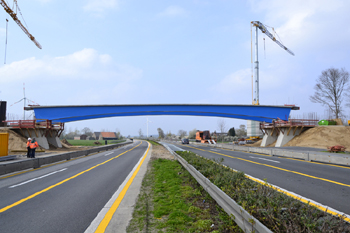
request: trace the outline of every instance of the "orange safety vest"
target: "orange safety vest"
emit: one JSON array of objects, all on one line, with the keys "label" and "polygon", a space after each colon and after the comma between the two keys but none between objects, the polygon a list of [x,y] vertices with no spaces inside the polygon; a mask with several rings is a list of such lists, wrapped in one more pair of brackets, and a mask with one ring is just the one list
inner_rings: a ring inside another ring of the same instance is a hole
[{"label": "orange safety vest", "polygon": [[32,141],[27,141],[27,147],[31,146],[30,145],[30,142]]},{"label": "orange safety vest", "polygon": [[29,144],[31,149],[35,149],[35,148],[39,147],[37,141],[33,142],[35,143],[30,142]]}]

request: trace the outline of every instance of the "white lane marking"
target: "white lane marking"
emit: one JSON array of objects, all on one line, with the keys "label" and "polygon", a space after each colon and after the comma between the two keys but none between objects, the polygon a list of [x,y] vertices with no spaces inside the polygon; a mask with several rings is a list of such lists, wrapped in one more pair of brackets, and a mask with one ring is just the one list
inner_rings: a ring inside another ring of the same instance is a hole
[{"label": "white lane marking", "polygon": [[68,168],[66,168],[59,170],[45,175],[29,180],[16,185],[11,186],[8,188],[12,188],[23,185],[36,180],[41,179],[54,174],[60,172],[61,172],[67,169]]},{"label": "white lane marking", "polygon": [[107,156],[113,154],[115,152],[111,152],[106,154],[103,156]]},{"label": "white lane marking", "polygon": [[276,161],[268,159],[255,157],[250,156],[250,158],[252,158],[264,160],[277,163],[281,163],[278,161]]}]

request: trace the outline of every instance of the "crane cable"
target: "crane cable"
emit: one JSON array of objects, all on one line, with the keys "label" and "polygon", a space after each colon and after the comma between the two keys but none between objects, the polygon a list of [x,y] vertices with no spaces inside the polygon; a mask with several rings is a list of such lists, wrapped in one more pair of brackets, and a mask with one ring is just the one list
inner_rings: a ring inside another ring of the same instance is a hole
[{"label": "crane cable", "polygon": [[4,64],[6,64],[6,59],[7,49],[7,45],[8,31],[8,19],[6,19],[6,32],[5,47],[5,51]]},{"label": "crane cable", "polygon": [[266,60],[266,55],[265,42],[265,37],[263,38],[264,44],[264,57]]}]

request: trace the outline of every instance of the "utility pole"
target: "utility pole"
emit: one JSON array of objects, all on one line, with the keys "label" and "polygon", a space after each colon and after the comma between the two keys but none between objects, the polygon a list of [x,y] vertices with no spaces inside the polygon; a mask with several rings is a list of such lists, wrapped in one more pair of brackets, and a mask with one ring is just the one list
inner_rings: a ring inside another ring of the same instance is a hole
[{"label": "utility pole", "polygon": [[149,121],[147,116],[147,139],[148,137],[148,124],[149,122],[152,123],[152,121]]}]

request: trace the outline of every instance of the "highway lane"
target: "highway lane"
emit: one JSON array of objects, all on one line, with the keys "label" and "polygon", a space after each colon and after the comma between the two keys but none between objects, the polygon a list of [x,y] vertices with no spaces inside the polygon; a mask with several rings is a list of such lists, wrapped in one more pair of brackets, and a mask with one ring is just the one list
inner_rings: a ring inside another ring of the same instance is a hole
[{"label": "highway lane", "polygon": [[121,185],[148,148],[148,143],[137,141],[132,144],[127,146],[70,161],[39,169],[29,171],[25,173],[10,177],[6,176],[0,177],[0,232],[84,232],[104,206]]},{"label": "highway lane", "polygon": [[185,150],[191,151],[201,156],[211,159],[225,158],[223,164],[237,170],[245,172],[245,173],[261,180],[266,179],[267,182],[310,199],[344,213],[350,215],[350,168],[341,166],[326,164],[309,162],[298,160],[274,157],[258,154],[233,151],[228,150],[197,145],[186,145],[176,144],[174,145]]}]

